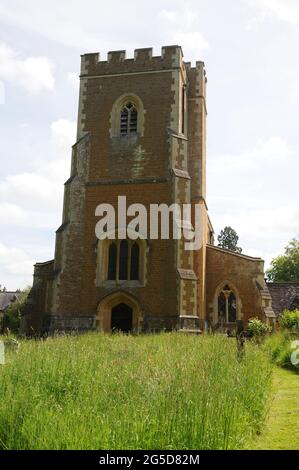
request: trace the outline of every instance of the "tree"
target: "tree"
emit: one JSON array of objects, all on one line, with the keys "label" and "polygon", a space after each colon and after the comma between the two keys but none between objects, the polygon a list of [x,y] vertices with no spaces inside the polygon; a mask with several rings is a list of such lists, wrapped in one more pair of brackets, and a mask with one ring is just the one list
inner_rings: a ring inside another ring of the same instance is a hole
[{"label": "tree", "polygon": [[299,282],[299,235],[291,240],[285,248],[285,253],[272,260],[270,269],[267,272],[267,277],[270,282]]},{"label": "tree", "polygon": [[0,292],[6,292],[6,287],[4,286],[2,287],[1,283],[0,286]]},{"label": "tree", "polygon": [[230,250],[235,252],[242,253],[242,248],[241,248],[237,246],[239,238],[236,232],[232,227],[228,226],[221,230],[219,237],[218,235],[218,246],[222,248]]},{"label": "tree", "polygon": [[15,333],[18,333],[19,330],[22,311],[27,300],[27,298],[31,288],[28,287],[21,291],[19,298],[14,302],[5,310],[3,319],[2,324],[2,328],[3,332],[6,328]]}]

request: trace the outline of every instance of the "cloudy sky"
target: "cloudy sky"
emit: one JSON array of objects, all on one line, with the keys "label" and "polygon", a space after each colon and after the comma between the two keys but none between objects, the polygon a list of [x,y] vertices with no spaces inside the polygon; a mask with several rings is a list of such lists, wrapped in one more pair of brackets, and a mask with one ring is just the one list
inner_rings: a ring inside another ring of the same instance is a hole
[{"label": "cloudy sky", "polygon": [[31,283],[33,262],[53,259],[55,232],[61,222],[63,183],[69,177],[70,147],[75,142],[75,124],[77,111],[79,54],[99,51],[104,61],[108,50],[126,49],[130,58],[135,48],[153,46],[155,55],[160,55],[161,45],[180,44],[183,48],[186,61],[205,60],[208,77],[208,205],[216,233],[226,225],[234,226],[240,237],[239,243],[247,254],[264,257],[268,266],[271,259],[282,251],[289,239],[299,233],[299,193],[298,189],[299,167],[299,0],[239,0],[151,1],[53,0],[0,0],[0,214],[0,283],[11,290]]}]

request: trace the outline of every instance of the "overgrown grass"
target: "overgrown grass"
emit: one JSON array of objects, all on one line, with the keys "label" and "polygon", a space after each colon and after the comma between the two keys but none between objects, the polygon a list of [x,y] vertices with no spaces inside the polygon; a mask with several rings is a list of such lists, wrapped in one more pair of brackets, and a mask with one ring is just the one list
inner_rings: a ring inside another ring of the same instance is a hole
[{"label": "overgrown grass", "polygon": [[271,366],[267,354],[254,344],[246,344],[246,355],[241,361],[237,356],[235,340],[220,336],[207,336],[197,337],[174,334],[139,336],[116,336],[89,334],[84,336],[55,338],[44,341],[25,341],[18,355],[11,355],[6,366],[0,366],[0,448],[7,449],[239,449],[244,447],[251,435],[259,430],[263,424],[271,377]]}]

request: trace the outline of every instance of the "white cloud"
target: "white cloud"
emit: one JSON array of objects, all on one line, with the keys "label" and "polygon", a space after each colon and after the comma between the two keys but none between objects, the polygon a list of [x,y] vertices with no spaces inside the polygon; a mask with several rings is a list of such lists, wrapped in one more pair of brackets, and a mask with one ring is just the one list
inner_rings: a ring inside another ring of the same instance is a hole
[{"label": "white cloud", "polygon": [[184,24],[185,29],[192,29],[194,26],[195,21],[198,19],[198,15],[196,11],[194,9],[186,8],[180,9],[182,8],[175,10],[168,10],[164,9],[160,12],[160,16],[161,18],[166,20],[176,26],[180,25],[181,28]]},{"label": "white cloud", "polygon": [[0,265],[6,269],[9,273],[16,274],[27,274],[32,273],[32,269],[33,261],[28,254],[24,251],[20,249],[16,248],[9,248],[1,243],[0,244]]},{"label": "white cloud", "polygon": [[198,29],[198,14],[188,8],[173,10],[162,10],[159,15],[160,22],[162,23],[164,29],[167,31],[169,39],[169,43],[177,44],[181,45],[186,57],[200,59],[204,51],[209,48],[208,42],[203,35]]},{"label": "white cloud", "polygon": [[295,152],[285,139],[280,136],[273,136],[269,138],[258,141],[254,147],[234,155],[209,156],[208,163],[208,201],[210,208],[210,215],[215,225],[216,234],[226,225],[230,225],[236,230],[240,237],[239,245],[244,248],[244,253],[253,254],[258,251],[266,261],[268,266],[279,246],[284,246],[299,230],[299,204],[297,188],[297,175],[299,171],[299,162]]},{"label": "white cloud", "polygon": [[0,105],[5,104],[5,87],[4,83],[0,80]]},{"label": "white cloud", "polygon": [[69,72],[67,76],[67,80],[74,86],[76,90],[79,89],[80,79],[79,81],[79,76],[77,72]]},{"label": "white cloud", "polygon": [[53,90],[55,82],[53,74],[54,66],[47,57],[32,57],[22,58],[12,49],[2,42],[0,45],[0,77],[4,80],[22,87],[32,93],[38,93],[44,90]]},{"label": "white cloud", "polygon": [[[31,171],[9,175],[0,182],[0,215],[2,234],[5,229],[15,236],[24,233],[23,230],[29,231],[33,229],[38,234],[37,229],[47,229],[51,234],[54,242],[54,235],[53,230],[57,228],[60,223],[63,197],[63,184],[69,176],[71,146],[75,140],[76,123],[63,119],[59,119],[50,125],[49,134],[49,142],[55,154],[55,158],[39,165]],[[35,235],[41,237],[40,244],[35,245],[31,240],[21,239],[17,246],[8,246],[8,243],[0,243],[0,284],[6,285],[8,289],[15,289],[31,283],[34,263],[38,260],[45,260],[48,256],[52,257],[52,244],[41,247],[45,242],[41,235]],[[21,248],[23,244],[28,245],[29,241],[32,245],[27,249]]]},{"label": "white cloud", "polygon": [[[112,0],[106,5],[96,0],[87,0],[83,3],[78,0],[52,0],[50,8],[35,0],[27,0],[26,4],[19,0],[2,0],[0,6],[0,19],[6,23],[13,24],[24,30],[29,30],[66,46],[79,49],[81,53],[100,50],[102,52],[115,49],[125,49],[130,50],[136,47],[165,45],[178,43],[178,37],[181,41],[186,53],[190,59],[199,59],[201,54],[207,47],[207,40],[199,33],[198,16],[198,10],[199,2],[191,1],[187,9],[179,0],[171,1],[171,9],[165,9],[161,11],[161,4],[154,2],[137,2],[130,0],[124,3],[117,0]],[[90,11],[93,15],[85,15],[86,11]]]},{"label": "white cloud", "polygon": [[63,156],[67,155],[65,154],[70,151],[70,147],[74,144],[75,140],[76,132],[76,123],[72,121],[65,119],[59,119],[51,124],[52,142],[56,151]]},{"label": "white cloud", "polygon": [[242,194],[238,193],[238,200],[231,200],[225,199],[222,204],[218,203],[218,210],[221,209],[221,214],[217,218],[217,223],[223,226],[228,225],[237,226],[239,234],[245,237],[249,235],[261,238],[268,239],[273,234],[293,232],[294,236],[299,230],[299,211],[297,206],[293,205],[273,204],[273,206],[264,204],[264,200],[253,199],[248,203],[243,200]]},{"label": "white cloud", "polygon": [[[26,5],[23,1],[17,0],[2,0],[0,7],[0,20],[16,25],[22,29],[33,31],[52,40],[62,43],[68,46],[75,46],[83,48],[89,47],[91,43],[96,44],[99,37],[99,21],[101,21],[101,25],[106,24],[103,20],[103,10],[101,15],[102,6],[99,2],[91,0],[86,0],[84,4],[76,0],[64,0],[63,2],[56,0],[52,0],[51,7],[48,2],[46,6],[35,0],[27,0]],[[93,15],[84,15],[87,10],[93,11]]]},{"label": "white cloud", "polygon": [[293,81],[290,88],[291,97],[291,101],[295,104],[299,104],[299,80],[297,79]]},{"label": "white cloud", "polygon": [[255,21],[264,20],[268,17],[273,17],[281,21],[283,21],[296,26],[299,26],[299,5],[298,0],[247,0],[248,4],[259,9],[259,16],[255,18]]},{"label": "white cloud", "polygon": [[198,31],[193,31],[189,32],[177,32],[173,37],[173,43],[175,38],[178,44],[181,45],[184,52],[187,58],[192,58],[201,59],[205,50],[209,49],[209,45],[204,36]]},{"label": "white cloud", "polygon": [[262,258],[265,262],[265,271],[270,268],[271,262],[272,260],[281,254],[283,250],[279,251],[272,251],[262,250],[264,251],[253,249],[247,249],[246,254],[253,257]]},{"label": "white cloud", "polygon": [[18,225],[23,224],[26,220],[26,213],[22,208],[15,204],[5,202],[1,202],[0,205],[0,218],[1,222],[4,226],[8,220],[11,225],[12,221],[15,224],[16,220]]},{"label": "white cloud", "polygon": [[25,227],[53,227],[61,217],[61,212],[63,189],[63,184],[69,176],[71,147],[75,139],[75,123],[63,119],[59,119],[51,124],[51,130],[50,139],[57,157],[45,163],[40,164],[34,171],[29,171],[12,175],[8,175],[3,181],[0,181],[0,217],[2,225],[11,225]]},{"label": "white cloud", "polygon": [[273,136],[266,140],[259,140],[254,148],[245,150],[239,154],[233,155],[225,155],[215,156],[208,161],[208,166],[211,173],[223,173],[225,169],[229,169],[230,174],[237,173],[242,173],[250,171],[255,171],[264,167],[265,166],[273,165],[279,163],[283,163],[286,159],[290,158],[294,155],[294,151],[282,137],[278,136]]}]

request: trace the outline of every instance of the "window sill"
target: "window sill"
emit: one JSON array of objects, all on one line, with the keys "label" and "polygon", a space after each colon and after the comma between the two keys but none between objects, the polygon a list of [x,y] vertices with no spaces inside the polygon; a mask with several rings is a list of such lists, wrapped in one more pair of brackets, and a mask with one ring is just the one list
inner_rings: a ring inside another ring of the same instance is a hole
[{"label": "window sill", "polygon": [[121,134],[115,135],[111,137],[113,141],[122,142],[127,142],[129,143],[136,142],[140,136],[140,134],[138,133],[132,133],[128,134]]},{"label": "window sill", "polygon": [[144,287],[144,284],[140,281],[135,281],[131,280],[123,281],[105,280],[98,283],[97,282],[97,287],[116,288],[133,288]]}]

